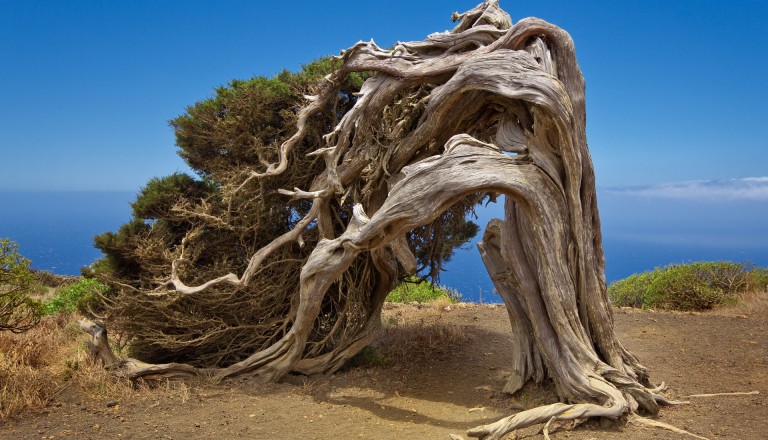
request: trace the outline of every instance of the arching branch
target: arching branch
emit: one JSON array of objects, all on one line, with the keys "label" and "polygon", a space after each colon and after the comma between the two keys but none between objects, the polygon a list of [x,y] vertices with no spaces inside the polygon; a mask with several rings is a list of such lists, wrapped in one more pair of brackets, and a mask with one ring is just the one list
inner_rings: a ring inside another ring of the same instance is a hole
[{"label": "arching branch", "polygon": [[[257,221],[232,215],[226,223],[238,250],[225,258],[206,254],[203,237],[216,242],[215,220],[187,215],[184,220],[194,225],[178,245],[164,289],[172,285],[174,292],[158,291],[154,294],[184,299],[219,294],[231,302],[245,291],[262,309],[247,318],[262,332],[240,345],[251,350],[210,371],[222,379],[248,374],[276,381],[291,371],[310,373],[335,371],[370,340],[379,323],[380,310],[387,293],[420,264],[406,235],[443,217],[454,205],[466,214],[484,194],[505,195],[504,218],[490,222],[479,249],[488,270],[507,307],[514,334],[513,373],[504,390],[513,394],[528,381],[552,380],[563,403],[535,408],[468,432],[478,438],[500,438],[510,431],[534,424],[591,417],[619,418],[643,412],[654,415],[661,405],[672,404],[650,382],[646,368],[617,339],[607,295],[594,173],[586,138],[585,88],[571,37],[560,28],[533,17],[514,23],[495,0],[489,0],[454,18],[460,22],[451,32],[435,34],[420,42],[397,43],[392,49],[382,49],[373,42],[359,42],[335,59],[335,70],[323,78],[295,115],[295,128],[263,142],[275,163],[260,160],[267,170],[231,173],[222,187],[236,189],[225,196],[228,216],[236,205],[253,206],[245,188],[259,187]],[[341,87],[350,76],[364,71],[367,78],[355,93]],[[205,260],[214,276],[186,278],[196,262]],[[312,162],[314,172],[309,180],[298,168]],[[263,200],[278,194],[285,206]],[[206,205],[205,216],[216,210]]]}]

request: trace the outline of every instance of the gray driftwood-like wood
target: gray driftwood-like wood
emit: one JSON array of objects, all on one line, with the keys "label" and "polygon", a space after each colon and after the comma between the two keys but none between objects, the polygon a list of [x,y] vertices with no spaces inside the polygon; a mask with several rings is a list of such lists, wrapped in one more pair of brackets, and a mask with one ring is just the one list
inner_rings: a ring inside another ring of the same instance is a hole
[{"label": "gray driftwood-like wood", "polygon": [[[467,432],[470,436],[493,440],[524,426],[593,417],[621,418],[641,411],[653,415],[666,400],[650,382],[646,368],[617,340],[607,293],[593,168],[586,140],[585,88],[570,35],[558,27],[533,17],[514,23],[494,0],[488,0],[464,14],[455,14],[458,26],[450,32],[432,34],[422,42],[400,43],[388,51],[371,42],[360,42],[338,56],[338,71],[323,80],[300,113],[295,134],[281,146],[280,161],[263,170],[252,170],[249,180],[285,171],[291,149],[305,136],[305,122],[337,95],[337,84],[351,72],[375,72],[362,87],[355,105],[324,138],[327,146],[313,153],[325,159],[326,172],[316,178],[312,187],[280,190],[288,197],[313,199],[312,208],[294,229],[253,254],[243,274],[225,274],[198,286],[185,285],[174,266],[168,282],[179,295],[204,295],[207,287],[217,284],[246,285],[265,258],[281,246],[299,241],[304,230],[316,224],[323,236],[300,272],[301,292],[292,327],[278,342],[238,363],[213,372],[220,379],[252,374],[276,381],[289,372],[313,373],[334,371],[369,342],[379,323],[381,306],[388,292],[397,284],[398,266],[413,271],[417,264],[404,239],[407,231],[430,222],[467,195],[505,196],[505,217],[489,223],[479,248],[486,267],[509,312],[514,348],[513,374],[503,390],[513,394],[528,381],[552,380],[563,403],[531,409]],[[361,253],[370,253],[379,278],[371,297],[376,312],[351,341],[317,357],[303,358],[308,336],[328,289]],[[328,225],[330,199],[355,200],[354,216],[343,234],[336,236]],[[143,365],[130,363],[129,376],[196,373],[192,367]]]},{"label": "gray driftwood-like wood", "polygon": [[87,319],[81,319],[79,323],[82,330],[91,335],[92,339],[85,344],[93,359],[100,361],[105,368],[114,370],[119,377],[123,377],[132,381],[139,379],[155,379],[166,378],[170,379],[191,377],[199,375],[205,372],[188,365],[175,363],[165,364],[148,364],[132,358],[118,358],[114,353],[108,342],[107,330],[101,326]]}]

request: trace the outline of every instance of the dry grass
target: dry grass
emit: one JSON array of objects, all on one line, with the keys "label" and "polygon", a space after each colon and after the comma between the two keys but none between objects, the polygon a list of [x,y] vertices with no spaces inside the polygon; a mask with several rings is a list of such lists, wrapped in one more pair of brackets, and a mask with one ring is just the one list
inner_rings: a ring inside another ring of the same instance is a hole
[{"label": "dry grass", "polygon": [[751,314],[756,310],[762,310],[763,305],[768,304],[768,288],[765,290],[761,290],[753,289],[740,293],[737,301],[731,304],[720,305],[720,306],[714,308],[713,313],[718,315],[743,317]]},{"label": "dry grass", "polygon": [[410,364],[420,364],[424,361],[439,357],[450,351],[454,344],[468,340],[464,328],[459,326],[439,322],[431,323],[418,322],[420,323],[390,326],[385,327],[376,344],[379,348],[379,353],[386,358],[398,364],[406,367]]},{"label": "dry grass", "polygon": [[132,392],[130,385],[125,382],[115,380],[114,376],[98,365],[92,365],[87,358],[87,353],[83,347],[83,335],[78,326],[74,315],[61,314],[46,318],[36,327],[23,334],[0,333],[0,419],[14,418],[26,410],[38,410],[46,406],[54,397],[68,388],[74,388],[86,396],[116,398]]},{"label": "dry grass", "polygon": [[58,317],[54,317],[43,320],[36,328],[22,334],[0,333],[0,418],[11,417],[28,408],[38,408],[46,405],[65,385],[65,372],[54,366],[60,358],[63,343],[66,338],[63,330],[66,326],[65,319]]},{"label": "dry grass", "polygon": [[415,309],[411,305],[400,306],[396,313],[385,313],[382,330],[372,345],[378,354],[390,362],[403,368],[419,367],[423,362],[440,357],[454,348],[456,344],[462,343],[468,340],[465,327],[444,322],[441,317],[443,308],[451,304],[447,301],[425,304],[426,312]]}]

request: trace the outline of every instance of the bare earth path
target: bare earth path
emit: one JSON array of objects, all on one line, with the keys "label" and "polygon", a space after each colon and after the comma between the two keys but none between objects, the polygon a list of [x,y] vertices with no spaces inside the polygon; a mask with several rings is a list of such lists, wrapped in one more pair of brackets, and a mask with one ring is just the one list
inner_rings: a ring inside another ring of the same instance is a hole
[{"label": "bare earth path", "polygon": [[[524,407],[531,407],[551,400],[551,392],[544,386],[529,386],[514,399],[500,394],[507,373],[509,324],[503,306],[461,305],[447,312],[436,306],[390,305],[383,317],[388,326],[437,321],[458,330],[464,337],[454,342],[444,342],[421,358],[382,367],[354,368],[329,377],[290,376],[285,383],[273,384],[251,381],[215,385],[206,383],[177,387],[172,391],[141,392],[117,402],[90,400],[65,392],[43,413],[29,414],[0,428],[0,439],[40,439],[63,438],[94,439],[204,439],[208,438],[247,439],[297,438],[304,439],[449,439],[448,433],[463,435],[466,429],[498,419]],[[615,316],[620,337],[651,371],[654,382],[666,381],[670,388],[667,395],[677,400],[691,394],[759,390],[757,395],[711,398],[692,398],[690,405],[661,409],[660,420],[712,439],[768,439],[768,302],[763,298],[749,305],[707,314],[689,314],[617,310]],[[552,439],[690,439],[685,435],[634,426],[620,428],[607,423],[591,422],[573,431],[561,431],[552,435]],[[531,427],[521,434],[544,438]]]}]

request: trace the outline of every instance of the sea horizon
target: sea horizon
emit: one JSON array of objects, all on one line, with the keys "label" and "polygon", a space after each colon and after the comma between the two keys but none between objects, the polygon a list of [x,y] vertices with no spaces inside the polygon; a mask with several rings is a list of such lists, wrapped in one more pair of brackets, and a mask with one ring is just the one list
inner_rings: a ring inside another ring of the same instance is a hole
[{"label": "sea horizon", "polygon": [[[697,261],[725,260],[768,267],[768,229],[763,226],[764,219],[768,217],[768,206],[765,202],[725,201],[670,200],[619,194],[598,190],[598,201],[602,224],[603,245],[606,259],[606,278],[609,283],[637,273],[668,265]],[[132,218],[130,205],[137,191],[0,191],[0,237],[11,239],[19,244],[21,254],[30,260],[32,268],[64,275],[79,275],[81,268],[88,266],[103,256],[93,245],[93,237],[104,232],[113,232]],[[502,216],[502,205],[497,203],[477,210],[478,218],[473,220],[482,228],[480,234],[456,252],[440,277],[439,284],[458,291],[466,301],[496,303],[500,302],[476,248],[485,225],[489,219]]]}]

